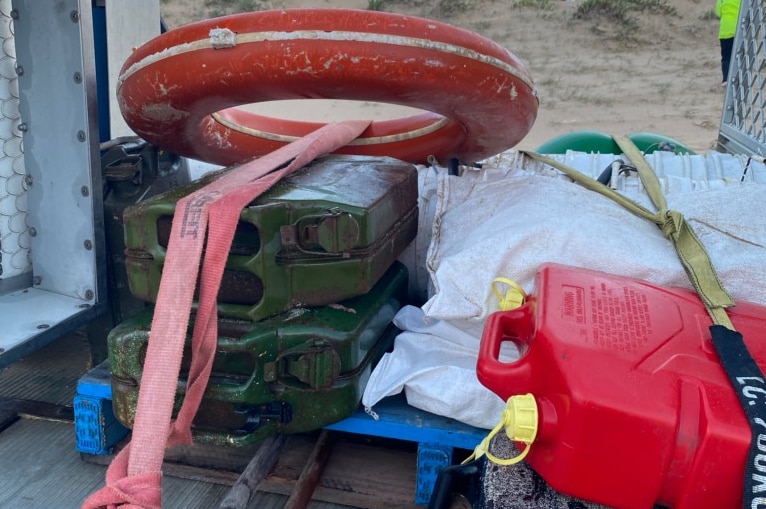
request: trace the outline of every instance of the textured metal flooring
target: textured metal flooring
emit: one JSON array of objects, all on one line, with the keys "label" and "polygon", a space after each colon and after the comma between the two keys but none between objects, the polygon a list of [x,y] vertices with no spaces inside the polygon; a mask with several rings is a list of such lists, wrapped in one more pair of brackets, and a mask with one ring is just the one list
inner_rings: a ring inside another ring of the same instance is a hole
[{"label": "textured metal flooring", "polygon": [[[0,433],[0,509],[74,509],[79,508],[86,497],[104,484],[106,467],[83,461],[76,449],[74,423],[30,418],[22,418]],[[60,339],[28,357],[0,371],[0,397],[39,401],[71,407],[78,378],[90,369],[88,343],[84,334],[76,333]],[[163,482],[163,509],[217,509],[230,486],[165,476]],[[257,493],[247,509],[277,509],[283,507],[286,496],[268,493]],[[308,509],[331,509],[345,507],[337,504],[312,501]]]},{"label": "textured metal flooring", "polygon": [[75,333],[55,341],[25,358],[14,363],[0,371],[0,397],[32,400],[71,407],[78,379],[90,369],[90,357],[87,337],[81,333]]},{"label": "textured metal flooring", "polygon": [[[82,461],[75,448],[74,424],[34,419],[22,419],[0,433],[0,508],[9,509],[78,509],[86,497],[103,485],[106,467]],[[165,476],[163,480],[163,509],[217,509],[221,501],[229,490],[228,486]],[[247,509],[281,509],[287,497],[276,494],[257,492]],[[323,502],[311,501],[307,509],[339,509],[347,506]]]},{"label": "textured metal flooring", "polygon": [[[38,509],[57,507],[64,508],[78,508],[87,496],[103,484],[105,471],[104,467],[83,462],[75,449],[74,424],[39,420],[22,419],[0,434],[0,507]],[[164,507],[196,509],[216,507],[229,487],[166,477],[164,481]]]}]

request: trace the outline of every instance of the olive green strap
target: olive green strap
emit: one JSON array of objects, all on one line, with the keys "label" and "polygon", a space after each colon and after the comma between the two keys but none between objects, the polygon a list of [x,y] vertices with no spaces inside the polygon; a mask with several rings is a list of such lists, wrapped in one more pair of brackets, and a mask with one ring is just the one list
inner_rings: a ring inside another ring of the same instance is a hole
[{"label": "olive green strap", "polygon": [[557,160],[550,157],[532,152],[522,151],[522,153],[542,163],[557,169],[568,176],[577,183],[588,189],[599,193],[608,197],[626,208],[631,212],[643,218],[655,222],[659,227],[663,223],[657,220],[657,215],[646,208],[618,193],[609,187],[602,184],[596,180]]},{"label": "olive green strap", "polygon": [[642,154],[632,141],[626,136],[614,136],[613,138],[622,151],[628,158],[636,169],[649,197],[657,210],[662,211],[667,209],[667,205],[661,187],[659,180],[653,170],[648,164]]},{"label": "olive green strap", "polygon": [[642,206],[616,192],[607,186],[552,158],[532,152],[522,152],[533,159],[557,169],[588,189],[595,191],[610,198],[638,216],[651,221],[660,227],[666,237],[672,241],[683,266],[693,285],[703,302],[714,323],[735,330],[725,310],[735,304],[723,287],[715,272],[706,250],[683,217],[679,212],[668,210],[658,179],[640,152],[628,137],[622,136],[614,138],[624,153],[638,170],[641,180],[658,212],[654,213]]}]

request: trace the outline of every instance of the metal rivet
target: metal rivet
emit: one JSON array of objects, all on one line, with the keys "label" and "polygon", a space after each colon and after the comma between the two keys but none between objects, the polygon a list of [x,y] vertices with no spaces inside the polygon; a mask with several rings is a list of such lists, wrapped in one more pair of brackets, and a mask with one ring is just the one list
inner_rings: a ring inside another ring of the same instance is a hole
[{"label": "metal rivet", "polygon": [[82,83],[82,74],[79,72],[75,72],[73,76],[74,82],[78,84]]},{"label": "metal rivet", "polygon": [[37,329],[41,329],[42,330],[47,329],[51,326],[48,324],[41,324],[37,326]]},{"label": "metal rivet", "polygon": [[24,180],[24,182],[27,187],[31,187],[33,184],[33,179],[31,175],[25,175]]},{"label": "metal rivet", "polygon": [[75,23],[77,23],[79,20],[80,16],[78,11],[74,10],[70,12],[70,20]]},{"label": "metal rivet", "polygon": [[16,65],[16,69],[15,69],[18,76],[22,76],[24,74],[24,70],[22,66],[18,65]]},{"label": "metal rivet", "polygon": [[91,241],[89,240],[85,240],[83,244],[85,249],[87,250],[91,250],[93,246]]},{"label": "metal rivet", "polygon": [[14,9],[11,10],[10,15],[12,19],[19,19],[19,14],[18,10],[14,8]]},{"label": "metal rivet", "polygon": [[18,126],[18,130],[21,132],[26,132],[28,129],[28,127],[26,123],[20,123]]},{"label": "metal rivet", "polygon": [[93,299],[94,295],[94,292],[91,290],[86,290],[85,294],[85,298],[88,300],[89,300]]},{"label": "metal rivet", "polygon": [[42,280],[41,276],[34,276],[33,279],[33,285],[37,286],[41,284]]},{"label": "metal rivet", "polygon": [[29,230],[29,234],[31,237],[35,237],[37,234],[36,230],[34,227],[30,227]]},{"label": "metal rivet", "polygon": [[79,130],[77,133],[77,137],[78,141],[83,142],[85,142],[87,138],[85,133],[83,130]]},{"label": "metal rivet", "polygon": [[86,197],[89,196],[89,188],[86,186],[82,186],[81,188],[81,192],[82,196]]}]

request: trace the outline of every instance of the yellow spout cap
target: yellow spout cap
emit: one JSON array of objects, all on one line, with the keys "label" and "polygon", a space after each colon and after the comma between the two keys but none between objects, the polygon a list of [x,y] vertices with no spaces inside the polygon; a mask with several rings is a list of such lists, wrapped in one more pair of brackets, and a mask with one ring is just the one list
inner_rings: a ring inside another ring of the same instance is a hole
[{"label": "yellow spout cap", "polygon": [[[512,465],[523,460],[529,452],[531,445],[536,438],[539,425],[539,416],[537,402],[532,394],[511,396],[508,400],[500,421],[476,447],[472,455],[462,463],[477,459],[483,455],[493,462],[502,465]],[[505,429],[505,433],[512,441],[528,444],[518,456],[510,458],[499,458],[489,453],[490,441],[501,429]]]},{"label": "yellow spout cap", "polygon": [[530,444],[535,440],[538,429],[538,409],[536,401],[532,394],[511,396],[508,400],[503,415],[503,419],[506,435],[513,441]]},{"label": "yellow spout cap", "polygon": [[[515,282],[507,278],[501,277],[497,277],[492,281],[491,289],[498,300],[498,309],[501,311],[506,311],[518,308],[525,303],[527,296],[522,287]],[[508,287],[504,293],[502,292],[501,285],[505,285]]]}]

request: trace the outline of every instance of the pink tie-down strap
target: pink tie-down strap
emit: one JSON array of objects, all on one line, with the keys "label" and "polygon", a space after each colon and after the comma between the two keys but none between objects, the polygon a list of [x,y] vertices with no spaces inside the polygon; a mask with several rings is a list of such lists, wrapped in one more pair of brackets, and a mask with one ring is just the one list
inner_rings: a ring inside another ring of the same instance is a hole
[{"label": "pink tie-down strap", "polygon": [[[251,162],[240,165],[207,186],[179,200],[173,220],[166,258],[154,313],[137,406],[131,442],[113,460],[106,473],[106,485],[83,502],[82,509],[161,509],[161,470],[166,447],[192,443],[191,425],[207,385],[217,344],[217,310],[216,301],[222,275],[241,210],[280,179],[318,157],[330,153],[354,140],[366,129],[370,121],[344,121],[325,126],[305,137]],[[172,410],[200,260],[208,225],[206,254],[201,273],[197,317],[193,331],[191,364],[185,397],[175,421],[171,422]]]}]

